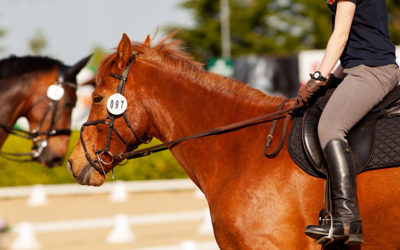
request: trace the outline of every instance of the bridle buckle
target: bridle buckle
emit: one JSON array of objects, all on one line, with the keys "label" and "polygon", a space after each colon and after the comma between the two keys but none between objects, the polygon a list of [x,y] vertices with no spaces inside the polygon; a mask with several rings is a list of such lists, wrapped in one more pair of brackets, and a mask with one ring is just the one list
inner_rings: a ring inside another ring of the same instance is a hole
[{"label": "bridle buckle", "polygon": [[[95,144],[93,144],[93,146],[98,163],[106,165],[110,165],[112,164],[114,160],[114,156],[110,151],[102,150],[98,151],[95,146]],[[111,159],[111,161],[109,162],[104,161],[102,158],[102,156],[109,156]]]}]

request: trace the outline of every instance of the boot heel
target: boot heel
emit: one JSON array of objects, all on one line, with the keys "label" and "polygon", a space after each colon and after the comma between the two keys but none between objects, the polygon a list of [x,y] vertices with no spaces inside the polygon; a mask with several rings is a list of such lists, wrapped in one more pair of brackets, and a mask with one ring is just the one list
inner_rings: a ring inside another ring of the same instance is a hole
[{"label": "boot heel", "polygon": [[350,234],[348,239],[345,242],[345,244],[350,245],[361,245],[363,242],[363,235],[361,234]]}]

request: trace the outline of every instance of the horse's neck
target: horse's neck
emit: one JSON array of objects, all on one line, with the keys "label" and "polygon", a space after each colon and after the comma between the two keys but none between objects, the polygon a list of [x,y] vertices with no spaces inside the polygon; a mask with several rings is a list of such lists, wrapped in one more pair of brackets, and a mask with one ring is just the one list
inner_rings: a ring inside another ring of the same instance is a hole
[{"label": "horse's neck", "polygon": [[[244,91],[255,92],[253,96],[259,98],[259,102],[246,99],[246,95],[233,93],[223,89],[208,87],[186,79],[177,80],[179,77],[168,75],[157,77],[158,83],[151,86],[152,94],[157,98],[157,102],[151,107],[154,126],[158,132],[156,136],[163,141],[168,141],[208,130],[259,116],[275,111],[279,104],[279,98],[273,98],[273,103],[268,103],[268,97],[253,89],[248,88]],[[172,152],[177,159],[188,174],[197,185],[201,186],[201,180],[204,180],[207,176],[215,174],[216,169],[215,162],[210,163],[210,159],[204,159],[211,156],[217,158],[218,151],[229,150],[230,145],[225,145],[224,137],[220,135],[216,135],[203,139],[199,139],[184,143],[173,148]],[[244,138],[234,137],[230,143],[238,143]],[[224,164],[223,160],[218,159],[220,164]],[[248,128],[254,131],[260,128]],[[154,75],[164,74],[160,72]],[[232,84],[240,84],[238,83],[232,82]],[[159,79],[164,80],[161,83]],[[251,98],[251,94],[247,96]]]},{"label": "horse's neck", "polygon": [[[31,88],[32,84],[32,80],[22,79],[22,76],[12,80],[10,79],[0,79],[0,98],[1,102],[0,107],[0,124],[8,126],[13,126],[16,121],[19,117],[23,115],[24,111],[26,105],[27,95]],[[0,131],[0,146],[3,144],[8,134],[2,128]]]}]

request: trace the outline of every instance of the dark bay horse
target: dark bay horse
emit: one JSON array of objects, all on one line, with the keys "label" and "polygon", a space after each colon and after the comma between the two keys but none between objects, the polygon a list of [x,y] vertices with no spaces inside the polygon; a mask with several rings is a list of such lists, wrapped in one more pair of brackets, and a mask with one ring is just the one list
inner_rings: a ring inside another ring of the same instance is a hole
[{"label": "dark bay horse", "polygon": [[[12,128],[18,118],[24,116],[29,122],[30,130],[19,135],[25,136],[33,141],[33,145],[32,152],[28,153],[22,157],[18,154],[15,155],[2,152],[2,156],[18,160],[22,158],[25,160],[33,159],[47,166],[52,166],[61,165],[66,154],[68,147],[72,110],[76,103],[76,76],[89,60],[90,56],[82,59],[72,66],[68,66],[57,60],[45,57],[33,56],[20,57],[12,56],[0,61],[0,148],[10,132],[16,132]],[[52,97],[57,93],[48,92],[51,90],[64,92],[61,96]]]},{"label": "dark bay horse", "polygon": [[[168,37],[152,47],[148,36],[144,43],[132,43],[124,33],[116,52],[103,60],[96,77],[97,86],[93,94],[93,102],[87,124],[81,132],[81,141],[75,148],[68,162],[68,168],[78,183],[89,185],[102,185],[105,180],[105,174],[118,164],[117,155],[153,137],[165,142],[276,111],[283,98],[268,96],[237,81],[203,71],[200,64],[195,62],[181,50],[179,41],[170,41]],[[204,193],[208,202],[217,243],[221,249],[320,249],[319,245],[304,235],[305,226],[317,222],[318,211],[323,207],[324,180],[309,176],[297,167],[289,155],[286,145],[274,159],[264,157],[264,148],[271,123],[264,123],[231,132],[184,142],[169,148],[192,180]],[[364,225],[364,243],[361,249],[398,249],[400,245],[400,188],[398,184],[400,168],[392,168],[366,172],[358,176],[359,202]],[[127,99],[119,99],[119,108],[126,109],[123,103],[127,102],[128,106],[124,114],[110,116],[111,100],[115,106],[117,100],[110,97],[121,91]],[[275,132],[278,137],[282,133],[283,120],[279,120]],[[127,74],[125,89],[119,87]],[[276,147],[280,140],[273,140],[272,148]],[[284,108],[292,106],[294,101],[290,101]],[[361,246],[352,246],[357,250]]]}]

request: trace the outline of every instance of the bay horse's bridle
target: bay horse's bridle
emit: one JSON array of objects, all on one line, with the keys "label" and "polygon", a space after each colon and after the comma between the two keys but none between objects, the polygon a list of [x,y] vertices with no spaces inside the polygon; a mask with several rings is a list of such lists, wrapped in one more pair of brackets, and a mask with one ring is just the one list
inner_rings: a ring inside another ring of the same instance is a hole
[{"label": "bay horse's bridle", "polygon": [[[48,145],[48,141],[50,137],[54,136],[65,135],[71,135],[71,129],[53,129],[56,115],[58,110],[58,100],[51,99],[47,96],[43,96],[33,104],[25,113],[26,114],[31,110],[37,105],[45,100],[49,101],[45,112],[37,127],[31,131],[27,131],[22,129],[18,129],[13,127],[2,124],[0,124],[0,128],[11,134],[15,135],[22,138],[29,139],[34,143],[31,152],[23,153],[18,153],[4,152],[0,151],[0,156],[4,158],[9,160],[22,162],[31,161],[38,158],[42,153]],[[67,86],[73,89],[77,89],[77,85],[72,83],[66,82],[64,78],[64,70],[61,64],[55,85],[63,87]],[[51,111],[50,125],[47,131],[40,131],[47,117]],[[45,139],[41,139],[42,136],[45,136]],[[29,157],[31,158],[24,158]]]},{"label": "bay horse's bridle", "polygon": [[[287,125],[289,121],[289,112],[300,109],[303,105],[302,103],[297,103],[291,107],[283,110],[280,110],[289,99],[285,99],[281,104],[277,112],[272,113],[239,122],[216,128],[200,133],[180,138],[175,140],[138,150],[135,149],[141,144],[150,142],[151,138],[141,139],[132,127],[126,115],[125,111],[120,115],[116,116],[109,112],[109,116],[101,120],[90,121],[83,124],[81,128],[80,139],[85,155],[91,166],[104,176],[106,175],[103,165],[110,165],[116,160],[121,161],[125,159],[127,160],[141,157],[149,155],[153,153],[169,149],[173,146],[182,142],[208,136],[225,133],[266,122],[274,121],[268,136],[267,146],[265,152],[267,157],[272,158],[277,154],[282,147],[285,137]],[[83,132],[85,127],[98,125],[96,124],[104,124],[109,126],[104,149],[98,151],[93,143],[93,147],[96,157],[94,161],[88,151],[85,143],[83,139]],[[272,134],[277,120],[286,117],[281,142],[276,150],[271,154],[267,154],[268,148],[273,138]],[[135,137],[137,141],[135,145],[131,145],[126,142],[114,126],[115,119],[122,117],[130,130]],[[128,63],[121,76],[111,72],[111,76],[120,80],[117,90],[117,93],[123,95],[128,75],[133,62],[137,57],[133,53]],[[125,145],[127,152],[125,153],[114,154],[109,151],[111,136],[113,130],[117,136]],[[102,156],[107,156],[111,159],[109,162],[103,161]]]}]

